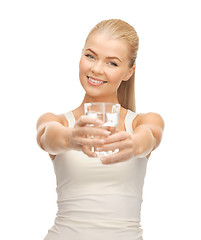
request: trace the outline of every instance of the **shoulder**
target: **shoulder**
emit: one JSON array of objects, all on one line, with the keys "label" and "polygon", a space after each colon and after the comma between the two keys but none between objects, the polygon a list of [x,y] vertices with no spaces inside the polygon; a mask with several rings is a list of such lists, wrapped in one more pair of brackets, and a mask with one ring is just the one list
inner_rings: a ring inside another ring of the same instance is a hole
[{"label": "shoulder", "polygon": [[136,127],[143,124],[149,125],[156,126],[162,129],[162,130],[164,129],[164,125],[165,125],[164,121],[160,114],[153,112],[150,112],[146,113],[141,113],[137,114],[136,118],[135,119],[135,124],[133,120],[133,126]]}]

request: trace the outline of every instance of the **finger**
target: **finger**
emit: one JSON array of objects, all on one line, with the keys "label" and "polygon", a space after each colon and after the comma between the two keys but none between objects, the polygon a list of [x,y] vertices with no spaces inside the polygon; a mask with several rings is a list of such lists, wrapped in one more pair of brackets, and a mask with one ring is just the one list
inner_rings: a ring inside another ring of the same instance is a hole
[{"label": "finger", "polygon": [[123,144],[120,142],[114,142],[116,143],[106,144],[102,145],[104,146],[97,147],[97,151],[114,151],[116,149],[120,149],[125,147],[121,145]]},{"label": "finger", "polygon": [[91,147],[94,146],[103,146],[104,142],[105,144],[105,139],[97,138],[77,138],[76,141],[79,145]]},{"label": "finger", "polygon": [[125,161],[131,158],[132,157],[129,151],[119,151],[121,152],[110,154],[112,155],[101,157],[100,160],[101,160],[103,164],[112,164]]},{"label": "finger", "polygon": [[124,150],[129,149],[133,151],[134,146],[133,143],[132,139],[128,138],[124,139],[120,141],[110,143],[109,144],[107,139],[106,137],[104,145],[98,148],[97,150],[100,151],[108,151],[117,149],[122,150]]},{"label": "finger", "polygon": [[87,135],[99,136],[108,137],[111,133],[110,131],[103,129],[105,128],[97,127],[84,127],[84,129],[83,129],[86,134],[87,132]]},{"label": "finger", "polygon": [[92,157],[97,157],[97,154],[96,153],[91,151],[90,148],[86,147],[88,146],[83,146],[82,148],[83,154],[84,152],[87,156]]},{"label": "finger", "polygon": [[107,144],[109,143],[121,141],[127,138],[129,134],[129,133],[125,131],[121,131],[116,133],[115,133],[107,137],[105,143]]},{"label": "finger", "polygon": [[76,125],[81,126],[83,126],[87,124],[100,125],[104,124],[103,123],[100,119],[92,117],[86,116],[87,115],[83,115],[77,120]]},{"label": "finger", "polygon": [[88,127],[84,126],[86,127],[83,127],[75,128],[74,133],[75,135],[84,136],[88,136],[86,135],[93,136],[108,137],[111,133],[111,132],[104,129],[100,127],[99,128],[97,127],[92,126]]}]

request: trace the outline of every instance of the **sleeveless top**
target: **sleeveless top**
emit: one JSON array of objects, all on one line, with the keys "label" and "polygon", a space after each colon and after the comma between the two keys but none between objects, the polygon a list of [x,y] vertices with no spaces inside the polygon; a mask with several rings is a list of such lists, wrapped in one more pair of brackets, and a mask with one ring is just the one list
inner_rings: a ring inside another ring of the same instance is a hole
[{"label": "sleeveless top", "polygon": [[[54,158],[53,163],[57,185],[56,189],[58,196],[57,200],[58,210],[54,225],[49,230],[44,240],[101,240],[105,238],[112,240],[142,240],[142,231],[140,223],[140,215],[142,199],[142,193],[147,163],[147,158],[137,158],[133,157],[126,161],[107,165],[102,164],[99,158],[89,157],[81,151],[70,150],[64,153],[59,154]],[[132,124],[133,119],[136,117],[137,113],[128,110],[125,120],[126,131],[133,133]],[[74,113],[70,112],[64,114],[69,123],[69,127],[73,127],[75,123]]]}]

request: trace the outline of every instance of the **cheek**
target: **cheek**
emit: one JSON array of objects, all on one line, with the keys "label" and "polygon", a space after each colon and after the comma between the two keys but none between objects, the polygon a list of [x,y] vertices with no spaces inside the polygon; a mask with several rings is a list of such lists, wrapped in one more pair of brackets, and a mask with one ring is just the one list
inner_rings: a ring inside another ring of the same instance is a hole
[{"label": "cheek", "polygon": [[90,63],[83,58],[81,58],[80,61],[79,65],[79,69],[80,73],[84,73],[90,69]]},{"label": "cheek", "polygon": [[80,73],[83,72],[84,67],[83,60],[81,58],[79,64],[79,69]]},{"label": "cheek", "polygon": [[120,80],[121,81],[123,79],[123,75],[121,71],[110,71],[109,73],[108,71],[108,76],[110,76],[110,81],[118,84]]}]

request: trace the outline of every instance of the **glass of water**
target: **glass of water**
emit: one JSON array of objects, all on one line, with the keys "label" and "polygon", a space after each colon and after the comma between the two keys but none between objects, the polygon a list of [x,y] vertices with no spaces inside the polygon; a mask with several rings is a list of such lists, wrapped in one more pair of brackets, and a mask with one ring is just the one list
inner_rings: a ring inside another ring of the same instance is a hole
[{"label": "glass of water", "polygon": [[[91,103],[85,103],[84,105],[85,115],[92,117],[97,118],[103,121],[103,125],[101,126],[100,127],[105,129],[111,132],[111,134],[113,134],[118,131],[117,130],[118,125],[119,121],[120,105],[121,104],[111,103],[98,102],[95,102]],[[118,152],[119,150],[120,149],[116,149],[113,151],[106,151],[108,152],[102,151],[101,152],[97,151],[97,149],[98,146],[93,146],[91,149],[91,151],[96,153],[98,157],[99,156],[103,156]],[[88,135],[87,136],[87,137],[94,138],[94,136]],[[93,128],[93,125],[89,125],[92,126]]]}]

